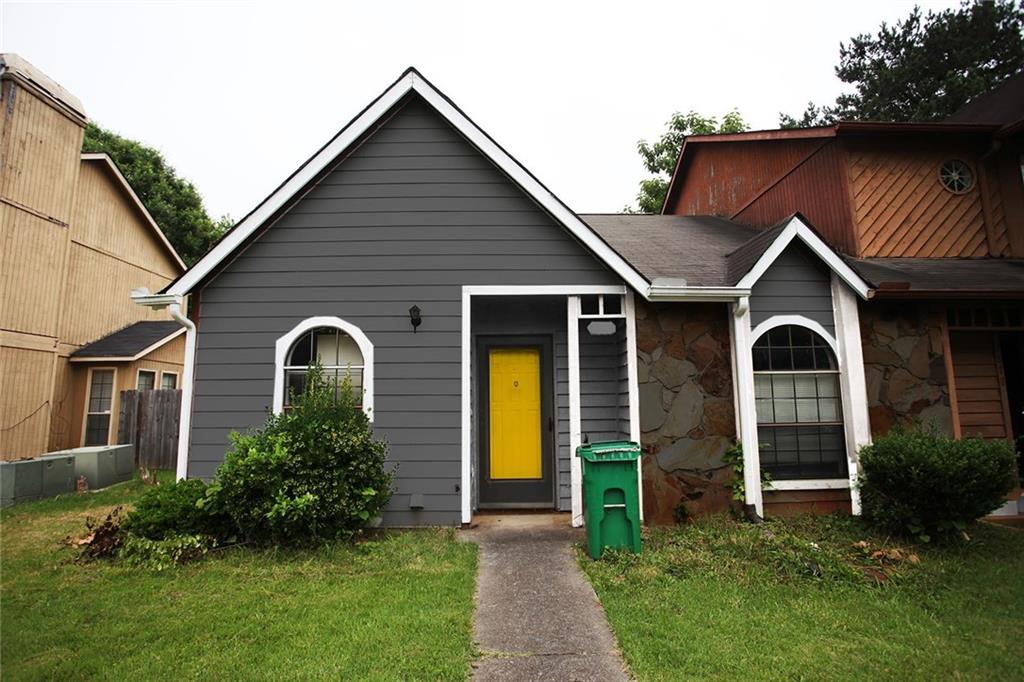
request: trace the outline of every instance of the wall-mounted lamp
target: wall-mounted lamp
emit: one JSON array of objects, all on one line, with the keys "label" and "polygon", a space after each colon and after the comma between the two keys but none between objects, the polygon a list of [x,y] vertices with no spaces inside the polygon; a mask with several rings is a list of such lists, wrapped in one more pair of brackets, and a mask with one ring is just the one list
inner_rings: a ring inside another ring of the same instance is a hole
[{"label": "wall-mounted lamp", "polygon": [[420,309],[417,305],[413,305],[409,310],[410,321],[412,325],[414,334],[422,322],[421,313]]}]

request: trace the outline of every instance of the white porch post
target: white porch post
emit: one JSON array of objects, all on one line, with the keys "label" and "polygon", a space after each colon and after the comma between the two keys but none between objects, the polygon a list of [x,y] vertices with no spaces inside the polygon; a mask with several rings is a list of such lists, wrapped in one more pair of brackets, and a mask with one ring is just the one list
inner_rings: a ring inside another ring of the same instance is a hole
[{"label": "white porch post", "polygon": [[472,467],[471,458],[472,454],[471,369],[471,294],[463,287],[461,307],[461,498],[461,520],[465,525],[472,522]]},{"label": "white porch post", "polygon": [[568,371],[569,393],[571,499],[572,527],[579,527],[583,525],[582,480],[582,464],[576,453],[582,439],[581,413],[580,378],[579,333],[580,295],[568,295],[567,300],[567,312]]},{"label": "white porch post", "polygon": [[833,307],[836,329],[836,337],[847,454],[852,514],[857,515],[861,513],[860,495],[857,488],[860,448],[871,443],[871,437],[864,365],[861,341],[857,295],[833,272],[831,280]]},{"label": "white porch post", "polygon": [[[627,370],[630,430],[630,440],[640,444],[641,438],[639,414],[638,375],[635,306],[634,292],[630,289],[625,293],[623,308],[626,318]],[[642,522],[644,513],[643,496],[642,458],[637,458],[637,465],[639,513]]]},{"label": "white porch post", "polygon": [[752,347],[749,297],[743,297],[736,303],[730,304],[732,327],[732,350],[736,372],[735,384],[737,388],[735,396],[735,408],[737,412],[739,425],[739,440],[742,446],[744,463],[745,504],[754,507],[758,516],[764,517],[757,429],[757,423],[752,362]]}]

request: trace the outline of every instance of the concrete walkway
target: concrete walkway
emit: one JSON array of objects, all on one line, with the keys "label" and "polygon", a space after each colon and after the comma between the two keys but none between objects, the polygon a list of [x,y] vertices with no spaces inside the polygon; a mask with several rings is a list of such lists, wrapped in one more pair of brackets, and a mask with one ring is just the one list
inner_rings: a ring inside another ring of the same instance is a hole
[{"label": "concrete walkway", "polygon": [[463,533],[464,539],[479,544],[480,556],[474,635],[483,657],[474,665],[474,680],[488,682],[494,680],[624,681],[629,679],[617,650],[617,644],[593,589],[576,564],[571,543],[583,540],[582,530],[570,528],[567,515],[543,514],[483,515],[474,519],[479,525]]}]

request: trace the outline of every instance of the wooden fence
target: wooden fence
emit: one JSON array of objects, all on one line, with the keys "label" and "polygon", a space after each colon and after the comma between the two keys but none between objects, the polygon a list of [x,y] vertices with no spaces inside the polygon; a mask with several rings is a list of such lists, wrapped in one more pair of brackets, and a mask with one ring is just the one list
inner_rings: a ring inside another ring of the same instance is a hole
[{"label": "wooden fence", "polygon": [[135,444],[135,466],[150,469],[175,469],[176,465],[179,421],[182,390],[159,389],[142,391],[128,390],[121,392],[118,431],[118,444]]}]

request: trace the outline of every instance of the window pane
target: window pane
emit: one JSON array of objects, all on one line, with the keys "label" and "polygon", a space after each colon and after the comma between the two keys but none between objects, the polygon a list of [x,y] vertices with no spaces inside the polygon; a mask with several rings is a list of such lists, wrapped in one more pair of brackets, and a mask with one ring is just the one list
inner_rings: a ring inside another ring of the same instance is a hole
[{"label": "window pane", "polygon": [[772,347],[790,347],[790,343],[789,326],[779,326],[768,331],[769,342]]},{"label": "window pane", "polygon": [[794,325],[790,327],[790,332],[793,346],[810,346],[813,344],[815,337],[813,333],[807,328]]},{"label": "window pane", "polygon": [[113,388],[113,370],[97,370],[92,372],[91,379],[90,395],[88,412],[105,412],[110,411]]},{"label": "window pane", "polygon": [[832,369],[836,369],[831,350],[827,348],[819,347],[814,350],[816,369],[828,370]]},{"label": "window pane", "polygon": [[797,422],[820,422],[818,408],[818,400],[811,398],[796,399]]},{"label": "window pane", "polygon": [[618,295],[604,295],[604,314],[621,314],[622,310],[621,300],[622,302],[622,296]]},{"label": "window pane", "polygon": [[768,375],[755,375],[754,379],[755,387],[755,398],[768,398],[772,397],[771,384],[771,377]]},{"label": "window pane", "polygon": [[775,418],[775,423],[792,423],[797,421],[796,416],[796,409],[795,402],[791,399],[784,399],[780,400],[776,399],[774,402]]},{"label": "window pane", "polygon": [[799,398],[812,398],[817,397],[817,384],[815,375],[811,374],[798,374],[793,376],[795,387],[795,396]]},{"label": "window pane", "polygon": [[84,444],[87,446],[100,445],[105,445],[108,443],[110,419],[110,414],[105,414],[101,415],[87,415],[85,440]]},{"label": "window pane", "polygon": [[765,347],[755,347],[753,350],[753,367],[754,371],[763,371],[770,370],[770,351]]},{"label": "window pane", "polygon": [[778,349],[773,347],[770,352],[771,369],[775,371],[785,371],[793,369],[792,353],[789,348]]},{"label": "window pane", "polygon": [[776,399],[781,398],[794,397],[794,377],[790,374],[782,375],[770,375],[773,389],[773,394]]},{"label": "window pane", "polygon": [[842,427],[836,426],[760,426],[759,431],[759,441],[767,446],[761,449],[761,466],[777,480],[831,478],[846,478],[847,466]]},{"label": "window pane", "polygon": [[822,397],[838,397],[838,375],[834,374],[820,374],[816,376],[818,395]]},{"label": "window pane", "polygon": [[155,388],[156,373],[151,371],[141,371],[138,373],[137,384],[137,390],[143,391],[144,390],[151,390]]},{"label": "window pane", "polygon": [[755,400],[757,419],[759,423],[770,423],[774,422],[773,404],[772,400],[759,398]]},{"label": "window pane", "polygon": [[830,398],[824,398],[819,400],[819,420],[824,422],[835,421],[841,421],[838,399]]},{"label": "window pane", "polygon": [[795,347],[793,350],[793,369],[798,370],[811,370],[815,369],[815,361],[814,350],[810,347]]},{"label": "window pane", "polygon": [[170,373],[165,372],[161,376],[161,388],[166,390],[168,389],[172,390],[177,388],[176,384],[177,382],[177,375]]}]

